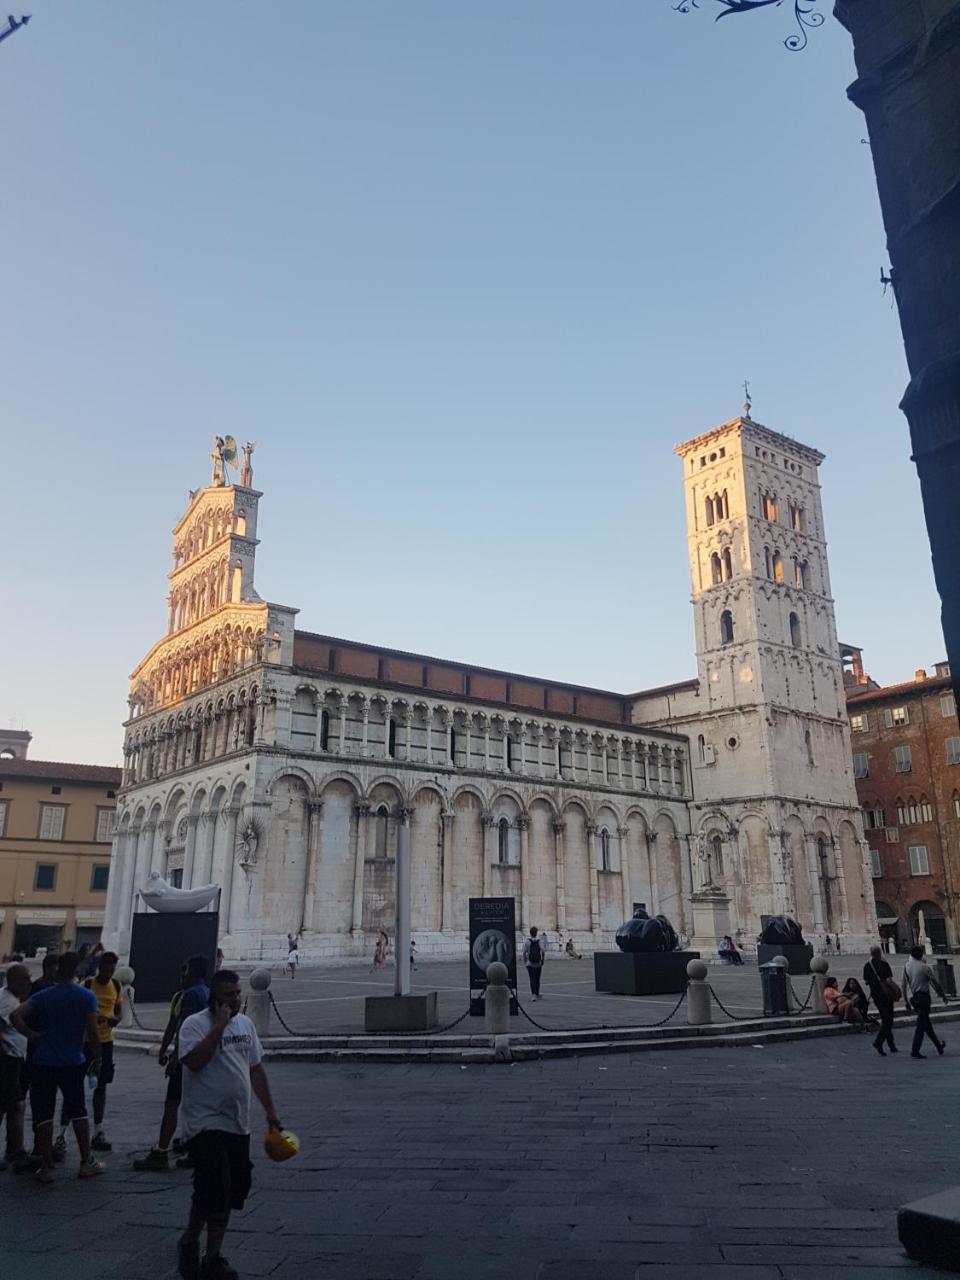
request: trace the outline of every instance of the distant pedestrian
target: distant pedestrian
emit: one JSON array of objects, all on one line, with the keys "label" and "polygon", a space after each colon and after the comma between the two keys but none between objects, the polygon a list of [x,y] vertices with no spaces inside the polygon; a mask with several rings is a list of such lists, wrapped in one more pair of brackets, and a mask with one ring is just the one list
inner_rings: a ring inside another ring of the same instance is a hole
[{"label": "distant pedestrian", "polygon": [[[185,963],[181,972],[181,988],[171,1000],[168,1021],[163,1033],[158,1056],[159,1065],[164,1069],[167,1080],[166,1095],[157,1145],[144,1157],[133,1162],[133,1168],[139,1172],[160,1172],[169,1169],[169,1150],[175,1134],[182,1095],[183,1071],[178,1052],[178,1031],[185,1018],[206,1008],[209,998],[209,990],[206,984],[208,962],[205,956],[193,956]],[[193,1167],[188,1155],[177,1161],[178,1168]]]},{"label": "distant pedestrian", "polygon": [[581,953],[577,951],[572,938],[568,938],[565,947],[565,954],[570,958],[580,960],[583,958]]},{"label": "distant pedestrian", "polygon": [[79,1177],[88,1178],[105,1172],[105,1165],[92,1156],[84,1090],[86,1074],[98,1075],[101,1062],[101,1049],[97,1026],[97,1001],[91,992],[75,984],[78,959],[77,954],[68,952],[58,958],[56,985],[31,996],[9,1015],[13,1026],[28,1038],[37,1037],[30,1065],[30,1100],[37,1150],[42,1162],[35,1176],[46,1185],[54,1180],[53,1125],[58,1090],[63,1096],[63,1117],[72,1122],[80,1153]]},{"label": "distant pedestrian", "polygon": [[416,969],[416,942],[411,937],[410,946],[410,966],[411,970]]},{"label": "distant pedestrian", "polygon": [[946,1005],[947,998],[929,966],[925,961],[925,952],[921,946],[913,946],[910,953],[911,958],[907,961],[903,973],[903,996],[906,1005],[918,1014],[912,1044],[911,1056],[917,1060],[927,1056],[920,1052],[925,1036],[929,1037],[940,1055],[944,1053],[945,1043],[937,1037],[930,1019],[931,1000],[930,987],[934,988]]},{"label": "distant pedestrian", "polygon": [[384,968],[386,962],[389,940],[387,933],[380,928],[375,947],[371,972]]},{"label": "distant pedestrian", "polygon": [[825,945],[824,949],[827,951],[831,951],[833,946],[833,942],[831,934],[828,933],[825,938]]},{"label": "distant pedestrian", "polygon": [[[253,1022],[240,1012],[241,990],[238,974],[222,969],[212,977],[209,1008],[186,1019],[180,1027],[180,1049],[185,1070],[181,1123],[194,1164],[192,1205],[187,1229],[178,1242],[178,1271],[185,1280],[237,1280],[237,1274],[220,1251],[231,1212],[241,1210],[251,1189],[250,1134],[250,1089],[263,1107],[269,1129],[281,1129],[262,1062],[262,1050]],[[200,1266],[200,1235],[206,1226],[206,1253]]]},{"label": "distant pedestrian", "polygon": [[114,1029],[120,1022],[122,1014],[122,987],[114,975],[118,961],[117,954],[101,950],[98,954],[97,972],[95,976],[86,979],[84,986],[93,993],[98,1005],[97,1024],[101,1055],[96,1087],[93,1094],[94,1134],[91,1144],[92,1149],[101,1152],[109,1152],[112,1148],[103,1130],[107,1088],[114,1078]]},{"label": "distant pedestrian", "polygon": [[532,999],[538,1002],[541,998],[541,982],[545,953],[544,948],[538,934],[537,926],[531,926],[529,933],[529,938],[525,940],[523,948],[523,962],[526,966],[530,984]]},{"label": "distant pedestrian", "polygon": [[874,1047],[880,1056],[885,1056],[884,1044],[892,1053],[898,1052],[893,1035],[894,1008],[902,993],[900,988],[893,979],[891,967],[883,957],[881,947],[876,945],[870,949],[870,958],[864,967],[863,974],[880,1017],[881,1026],[873,1042]]},{"label": "distant pedestrian", "polygon": [[17,963],[6,970],[6,985],[0,992],[0,1122],[6,1121],[5,1146],[5,1157],[0,1159],[0,1171],[11,1164],[15,1173],[35,1171],[40,1161],[26,1154],[24,1146],[24,1097],[27,1038],[13,1026],[10,1017],[13,1010],[29,997],[31,983],[29,971],[25,965]]},{"label": "distant pedestrian", "polygon": [[840,935],[836,935],[835,942],[835,950],[837,955],[841,955],[841,940],[839,936]]},{"label": "distant pedestrian", "polygon": [[292,935],[288,934],[288,944],[287,967],[288,972],[291,979],[295,979],[297,967],[299,962],[299,953],[297,940]]}]

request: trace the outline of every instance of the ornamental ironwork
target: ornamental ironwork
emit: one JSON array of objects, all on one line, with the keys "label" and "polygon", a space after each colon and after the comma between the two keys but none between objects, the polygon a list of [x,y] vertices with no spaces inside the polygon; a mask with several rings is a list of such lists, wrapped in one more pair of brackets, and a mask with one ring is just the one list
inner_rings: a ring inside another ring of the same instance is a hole
[{"label": "ornamental ironwork", "polygon": [[[815,8],[816,1],[792,0],[797,31],[785,38],[783,42],[786,48],[791,51],[799,51],[805,48],[808,42],[808,29],[814,29],[823,25],[825,20],[824,14]],[[723,6],[716,20],[735,14],[749,13],[761,8],[772,6],[780,7],[791,0],[710,0]],[[700,9],[702,0],[677,0],[672,6],[675,11],[682,13],[689,13],[691,9]]]}]

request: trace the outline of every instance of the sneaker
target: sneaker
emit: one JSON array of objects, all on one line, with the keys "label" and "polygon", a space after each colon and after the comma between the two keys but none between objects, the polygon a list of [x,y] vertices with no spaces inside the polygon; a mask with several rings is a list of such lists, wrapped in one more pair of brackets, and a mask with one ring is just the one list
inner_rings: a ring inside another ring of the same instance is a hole
[{"label": "sneaker", "polygon": [[211,1260],[205,1256],[201,1265],[200,1274],[201,1280],[239,1280],[239,1274],[227,1261],[221,1254]]},{"label": "sneaker", "polygon": [[35,1176],[37,1182],[44,1185],[48,1185],[53,1184],[56,1180],[56,1176],[53,1169],[43,1165],[36,1171]]},{"label": "sneaker", "polygon": [[79,1169],[78,1176],[81,1179],[91,1178],[106,1173],[107,1167],[105,1163],[96,1159],[91,1155],[89,1159],[81,1164]]},{"label": "sneaker", "polygon": [[112,1151],[112,1145],[108,1140],[104,1132],[101,1130],[96,1133],[91,1142],[91,1149],[100,1152],[108,1152]]},{"label": "sneaker", "polygon": [[36,1156],[30,1155],[22,1151],[13,1155],[11,1161],[12,1167],[14,1174],[19,1174],[27,1172],[35,1172],[42,1167],[42,1160]]},{"label": "sneaker", "polygon": [[65,1160],[67,1148],[65,1136],[61,1134],[56,1137],[53,1146],[53,1158],[56,1163],[61,1163]]},{"label": "sneaker", "polygon": [[189,1241],[186,1236],[181,1236],[177,1243],[178,1271],[183,1280],[198,1280],[200,1273],[200,1247],[198,1241]]},{"label": "sneaker", "polygon": [[941,1040],[937,1045],[937,1051],[940,1056],[942,1056],[944,1052],[946,1047],[945,1042]]},{"label": "sneaker", "polygon": [[146,1157],[133,1161],[133,1169],[140,1172],[159,1171],[167,1171],[169,1167],[169,1157],[167,1151],[153,1148]]}]

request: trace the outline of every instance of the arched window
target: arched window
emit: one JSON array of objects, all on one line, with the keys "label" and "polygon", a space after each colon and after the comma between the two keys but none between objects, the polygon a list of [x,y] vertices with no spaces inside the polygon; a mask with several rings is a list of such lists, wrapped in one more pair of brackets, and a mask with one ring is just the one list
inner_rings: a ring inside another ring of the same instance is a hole
[{"label": "arched window", "polygon": [[601,828],[600,835],[601,869],[608,872],[611,868],[610,859],[610,836],[609,831],[605,828]]},{"label": "arched window", "polygon": [[711,843],[711,851],[712,869],[718,876],[722,877],[724,873],[723,862],[723,845],[722,838],[719,834],[715,834],[712,838]]},{"label": "arched window", "polygon": [[291,727],[291,744],[294,750],[314,751],[317,725],[317,711],[314,696],[308,689],[300,689],[295,694],[292,706]]},{"label": "arched window", "polygon": [[733,575],[732,556],[730,547],[724,549],[722,557],[723,565],[723,571],[725,580],[730,580]]},{"label": "arched window", "polygon": [[773,576],[775,581],[782,584],[784,580],[784,574],[782,558],[779,551],[773,551]]},{"label": "arched window", "polygon": [[898,825],[906,825],[906,807],[902,798],[898,796],[895,803],[897,814],[897,821]]},{"label": "arched window", "polygon": [[386,739],[386,743],[387,755],[391,758],[396,758],[396,723],[393,717],[389,717],[386,726],[387,730]]},{"label": "arched window", "polygon": [[720,556],[716,553],[711,554],[711,575],[713,585],[721,584],[722,579],[722,570]]},{"label": "arched window", "polygon": [[449,731],[449,759],[451,764],[456,766],[457,760],[457,738],[455,728],[451,727]]},{"label": "arched window", "polygon": [[799,576],[798,585],[805,590],[810,590],[810,576],[809,565],[807,561],[801,561],[798,565]]},{"label": "arched window", "polygon": [[705,514],[707,526],[712,526],[715,521],[714,503],[712,497],[708,496],[705,501]]},{"label": "arched window", "polygon": [[384,860],[387,856],[388,812],[386,806],[381,804],[375,811],[375,857]]},{"label": "arched window", "polygon": [[794,611],[789,614],[789,626],[790,642],[794,647],[798,647],[802,644],[800,622],[798,616]]},{"label": "arched window", "polygon": [[720,624],[721,644],[726,645],[732,643],[734,639],[734,627],[732,614],[729,610],[725,610],[721,613],[720,620]]},{"label": "arched window", "polygon": [[806,730],[804,734],[804,739],[807,753],[808,763],[811,767],[814,766],[815,762],[813,751],[811,734],[809,730]]},{"label": "arched window", "polygon": [[320,750],[325,751],[329,750],[330,714],[328,710],[324,708],[321,713],[320,720],[320,729],[319,742]]},{"label": "arched window", "polygon": [[952,800],[955,816],[960,817],[960,794],[956,791],[952,795]]},{"label": "arched window", "polygon": [[507,865],[509,858],[509,821],[505,818],[500,818],[498,825],[498,862],[502,865]]},{"label": "arched window", "polygon": [[506,746],[505,751],[506,769],[513,772],[515,765],[515,745],[512,737],[508,734],[505,740]]},{"label": "arched window", "polygon": [[920,798],[919,813],[919,819],[923,822],[931,822],[933,818],[932,808],[925,794],[921,794]]},{"label": "arched window", "polygon": [[728,493],[726,488],[719,497],[718,502],[721,509],[720,514],[724,519],[729,518],[729,510]]},{"label": "arched window", "polygon": [[915,824],[920,821],[918,804],[915,797],[911,795],[908,798],[906,808],[907,824]]},{"label": "arched window", "polygon": [[704,764],[706,760],[706,744],[704,735],[700,734],[697,739],[698,757],[700,763]]},{"label": "arched window", "polygon": [[769,578],[773,578],[773,568],[771,552],[769,547],[764,547],[766,576]]}]

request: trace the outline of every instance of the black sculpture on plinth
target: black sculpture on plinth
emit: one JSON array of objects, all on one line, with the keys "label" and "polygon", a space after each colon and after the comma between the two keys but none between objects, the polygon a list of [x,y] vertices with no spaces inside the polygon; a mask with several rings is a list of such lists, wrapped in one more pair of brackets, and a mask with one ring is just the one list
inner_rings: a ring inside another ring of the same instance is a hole
[{"label": "black sculpture on plinth", "polygon": [[783,947],[788,946],[803,946],[805,942],[800,924],[795,920],[783,914],[770,919],[764,927],[761,936],[761,942],[767,945]]},{"label": "black sculpture on plinth", "polygon": [[670,921],[663,915],[652,917],[642,908],[638,908],[631,919],[620,926],[615,935],[617,945],[621,951],[631,953],[650,953],[673,952],[678,948],[677,935]]}]

